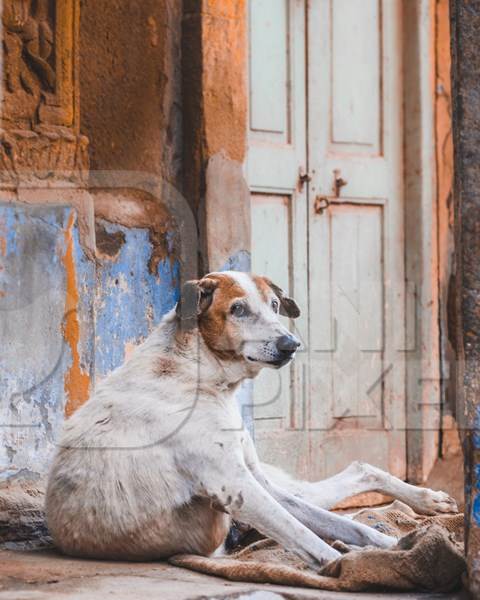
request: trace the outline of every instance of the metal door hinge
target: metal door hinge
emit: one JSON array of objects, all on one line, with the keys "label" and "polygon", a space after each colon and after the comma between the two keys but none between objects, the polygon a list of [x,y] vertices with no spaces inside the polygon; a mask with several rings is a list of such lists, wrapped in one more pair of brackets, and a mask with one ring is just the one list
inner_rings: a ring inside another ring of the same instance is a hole
[{"label": "metal door hinge", "polygon": [[299,191],[302,191],[305,184],[310,182],[312,180],[312,176],[302,167],[299,168],[298,187]]}]

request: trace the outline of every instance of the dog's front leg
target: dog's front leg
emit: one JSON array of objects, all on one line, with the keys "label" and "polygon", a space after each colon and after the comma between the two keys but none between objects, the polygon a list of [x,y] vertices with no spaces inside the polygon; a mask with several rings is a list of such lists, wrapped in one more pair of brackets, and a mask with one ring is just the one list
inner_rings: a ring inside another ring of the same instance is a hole
[{"label": "dog's front leg", "polygon": [[257,462],[251,466],[253,475],[266,490],[288,511],[307,527],[319,536],[332,540],[340,540],[346,543],[358,546],[372,545],[382,548],[391,548],[398,542],[394,537],[388,536],[370,527],[329,511],[319,508],[289,493],[267,479],[260,470]]},{"label": "dog's front leg", "polygon": [[318,535],[331,540],[340,540],[346,543],[358,546],[365,546],[370,545],[386,549],[391,548],[397,544],[397,539],[376,530],[368,526],[345,517],[317,507],[277,488],[272,490],[272,495],[299,520]]},{"label": "dog's front leg", "polygon": [[396,545],[397,540],[365,525],[320,508],[290,493],[274,483],[266,476],[261,467],[256,450],[250,437],[246,436],[243,444],[244,456],[249,469],[256,480],[277,502],[308,528],[319,536],[329,539],[340,540],[346,543],[361,546],[372,545],[383,548],[389,548]]},{"label": "dog's front leg", "polygon": [[287,510],[278,503],[270,494],[252,475],[245,465],[224,465],[220,471],[217,465],[212,465],[202,477],[200,494],[209,497],[214,507],[222,509],[231,515],[235,520],[246,523],[295,553],[312,567],[317,568],[326,562],[338,558],[340,554],[299,521]]}]

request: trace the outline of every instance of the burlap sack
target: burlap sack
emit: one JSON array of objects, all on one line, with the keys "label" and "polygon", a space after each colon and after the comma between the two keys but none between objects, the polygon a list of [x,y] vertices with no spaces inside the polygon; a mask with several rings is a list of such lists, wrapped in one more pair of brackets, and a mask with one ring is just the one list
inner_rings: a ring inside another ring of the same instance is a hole
[{"label": "burlap sack", "polygon": [[229,580],[315,588],[334,591],[420,591],[449,592],[460,586],[462,573],[465,569],[462,534],[463,530],[463,515],[445,515],[433,517],[420,517],[404,504],[397,501],[390,506],[380,509],[365,509],[354,515],[354,519],[399,538],[397,546],[389,551],[373,548],[350,551],[343,543],[333,543],[337,548],[346,553],[340,558],[328,564],[318,572],[312,570],[293,554],[271,540],[266,539],[258,541],[225,557],[210,558],[191,555],[183,555],[172,557],[169,562],[175,565],[208,574],[223,577]]}]

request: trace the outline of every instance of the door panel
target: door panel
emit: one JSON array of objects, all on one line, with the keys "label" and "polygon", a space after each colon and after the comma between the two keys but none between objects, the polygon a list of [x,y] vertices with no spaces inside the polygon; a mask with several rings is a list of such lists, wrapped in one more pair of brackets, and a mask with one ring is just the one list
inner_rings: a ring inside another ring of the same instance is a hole
[{"label": "door panel", "polygon": [[251,82],[250,89],[250,126],[251,132],[261,132],[263,139],[268,138],[278,141],[288,142],[288,125],[290,114],[288,98],[288,60],[289,54],[288,39],[288,5],[287,0],[256,0],[251,12],[250,29]]},{"label": "door panel", "polygon": [[250,99],[248,175],[252,189],[283,191],[289,193],[296,189],[300,165],[306,167],[305,88],[305,12],[303,2],[287,0],[251,0],[249,4],[249,79]]},{"label": "door panel", "polygon": [[380,107],[381,79],[380,66],[381,32],[379,0],[330,0],[329,7],[331,22],[330,68],[332,103],[332,123],[331,140],[332,144],[347,144],[353,146],[352,150],[356,152],[378,152],[380,136]]},{"label": "door panel", "polygon": [[[348,205],[335,207],[330,212],[331,227],[332,299],[336,337],[333,358],[333,370],[331,397],[335,399],[332,409],[332,418],[373,417],[381,415],[381,405],[373,406],[373,398],[369,393],[371,387],[381,375],[382,365],[383,294],[382,259],[382,209],[375,207],[367,207],[360,211],[355,207]],[[358,366],[352,370],[352,365]]]},{"label": "door panel", "polygon": [[384,224],[383,204],[353,204],[335,204],[316,222],[310,241],[310,290],[311,298],[310,323],[312,339],[311,364],[313,368],[311,406],[309,424],[314,429],[330,430],[335,427],[338,419],[368,419],[369,426],[381,427],[384,407],[384,391],[382,385],[375,385],[382,375],[384,342],[384,272],[383,268]]}]

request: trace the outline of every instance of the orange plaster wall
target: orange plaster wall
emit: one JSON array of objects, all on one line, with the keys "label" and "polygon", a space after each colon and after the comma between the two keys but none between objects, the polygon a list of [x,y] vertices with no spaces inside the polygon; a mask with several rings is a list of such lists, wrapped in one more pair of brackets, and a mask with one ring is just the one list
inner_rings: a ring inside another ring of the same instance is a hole
[{"label": "orange plaster wall", "polygon": [[449,0],[437,0],[436,17],[436,125],[439,197],[443,199],[443,205],[448,205],[448,196],[452,193],[453,171],[453,148],[451,126],[451,87],[450,72],[451,66],[450,45]]},{"label": "orange plaster wall", "polygon": [[440,297],[446,302],[445,294],[451,272],[451,254],[453,250],[453,200],[452,196],[453,180],[453,150],[451,114],[450,47],[449,6],[448,0],[437,0],[436,11],[435,46],[436,53],[435,116],[437,188],[438,212],[438,229]]},{"label": "orange plaster wall", "polygon": [[223,153],[228,159],[243,162],[246,150],[247,88],[246,81],[247,59],[247,0],[185,0],[183,19],[183,57],[182,62],[184,122],[184,190],[193,207],[198,207],[205,190],[205,169],[209,159],[219,153]]},{"label": "orange plaster wall", "polygon": [[449,0],[436,0],[435,29],[435,116],[438,234],[439,267],[438,272],[440,309],[441,351],[443,377],[448,376],[444,381],[442,390],[444,405],[442,424],[443,433],[442,454],[447,455],[460,451],[455,421],[452,417],[455,413],[455,366],[456,362],[453,335],[454,325],[450,317],[453,299],[451,295],[455,288],[453,284],[454,223],[453,204],[453,159],[452,122],[452,105],[450,72],[451,66],[449,4]]},{"label": "orange plaster wall", "polygon": [[205,125],[207,152],[209,157],[221,151],[225,152],[229,158],[242,162],[245,156],[246,144],[247,95],[245,73],[247,61],[247,42],[246,37],[247,9],[245,0],[205,0],[202,37],[202,43],[204,51],[204,68],[203,72],[204,88]]}]

